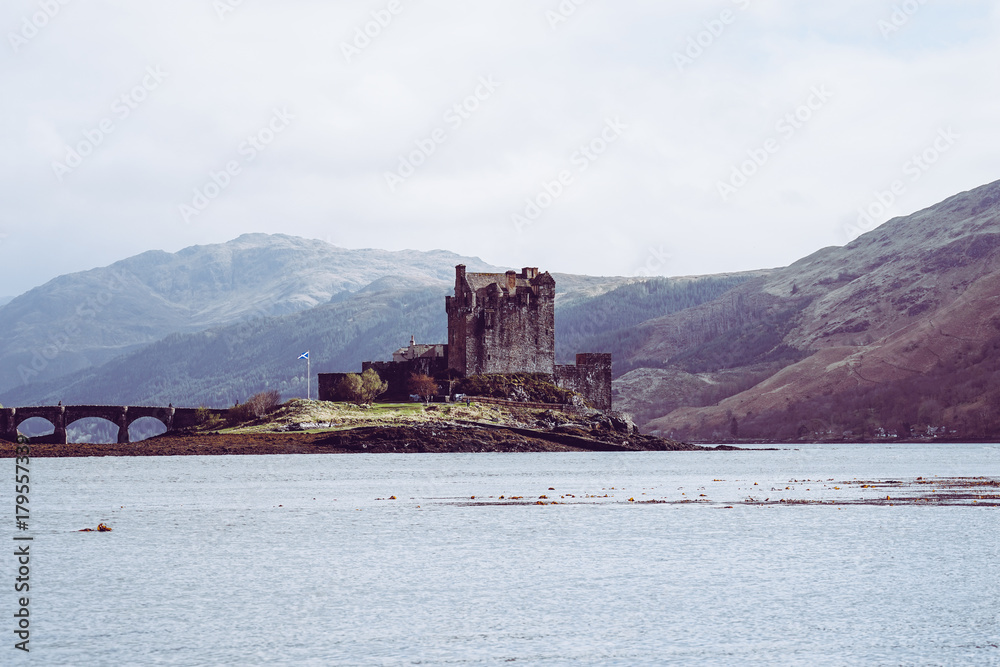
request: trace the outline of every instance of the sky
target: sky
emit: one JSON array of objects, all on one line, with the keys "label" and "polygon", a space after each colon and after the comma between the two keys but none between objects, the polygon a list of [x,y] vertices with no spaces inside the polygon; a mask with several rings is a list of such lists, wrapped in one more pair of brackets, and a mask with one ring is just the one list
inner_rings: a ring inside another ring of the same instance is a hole
[{"label": "sky", "polygon": [[464,0],[369,0],[349,2],[238,0],[107,1],[5,0],[0,11],[0,121],[0,296],[16,295],[65,273],[95,268],[152,249],[168,250],[226,241],[248,232],[282,233],[324,240],[344,248],[446,249],[498,265],[593,275],[693,275],[783,266],[826,246],[842,244],[892,217],[909,214],[963,191],[1000,179],[1000,0],[841,0],[830,2],[779,0]]}]

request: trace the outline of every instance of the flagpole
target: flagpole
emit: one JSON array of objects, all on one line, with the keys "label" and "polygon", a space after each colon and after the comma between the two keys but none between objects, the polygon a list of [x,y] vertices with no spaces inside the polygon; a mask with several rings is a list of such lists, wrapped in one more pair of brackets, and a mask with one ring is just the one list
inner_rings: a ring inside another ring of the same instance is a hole
[{"label": "flagpole", "polygon": [[307,350],[307,352],[299,356],[299,360],[304,359],[307,361],[307,401],[311,399],[311,358],[310,351]]}]

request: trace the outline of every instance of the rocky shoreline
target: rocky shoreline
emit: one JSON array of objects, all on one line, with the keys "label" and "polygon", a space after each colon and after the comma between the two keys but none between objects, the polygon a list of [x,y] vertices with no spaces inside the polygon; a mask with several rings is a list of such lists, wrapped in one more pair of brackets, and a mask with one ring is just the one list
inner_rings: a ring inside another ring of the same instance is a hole
[{"label": "rocky shoreline", "polygon": [[[740,449],[732,446],[706,447],[610,429],[595,435],[574,427],[557,427],[553,429],[539,430],[497,424],[442,422],[416,424],[360,426],[345,429],[316,432],[200,433],[195,431],[171,432],[136,443],[116,444],[71,443],[66,445],[31,444],[31,456],[36,457],[232,455],[316,454],[325,453],[450,453],[501,452],[658,451],[730,451]],[[4,442],[0,444],[0,457],[9,458],[15,455],[15,444]]]}]

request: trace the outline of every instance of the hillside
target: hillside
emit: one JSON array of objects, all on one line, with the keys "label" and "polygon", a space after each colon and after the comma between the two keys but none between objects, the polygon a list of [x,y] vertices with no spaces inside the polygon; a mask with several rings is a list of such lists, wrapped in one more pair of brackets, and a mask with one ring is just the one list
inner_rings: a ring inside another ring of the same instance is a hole
[{"label": "hillside", "polygon": [[[653,433],[712,440],[731,436],[765,438],[872,437],[882,432],[901,435],[932,430],[971,437],[1000,432],[1000,379],[994,364],[1000,330],[1000,181],[962,194],[911,216],[894,219],[842,248],[827,248],[770,275],[747,282],[714,301],[644,323],[635,334],[640,340],[628,361],[641,367],[693,374],[729,373],[733,391],[716,405],[706,405],[701,392],[694,391],[682,407],[664,400],[660,415],[644,426]],[[644,376],[628,374],[618,382],[619,391],[626,391]]]},{"label": "hillside", "polygon": [[[174,333],[154,343],[94,367],[45,382],[34,382],[0,395],[0,403],[10,405],[37,405],[63,403],[157,404],[226,407],[259,391],[276,388],[286,397],[306,395],[305,364],[296,357],[307,348],[311,351],[314,393],[316,372],[358,371],[363,360],[387,360],[395,349],[405,346],[412,334],[418,341],[439,342],[447,339],[444,297],[452,291],[452,284],[441,281],[424,281],[388,275],[353,293],[338,294],[330,303],[290,315],[252,318],[238,323],[194,333]],[[579,316],[604,288],[621,284],[625,279],[573,276],[556,285],[568,308],[557,305],[557,344],[565,348],[569,343],[594,344],[595,338],[580,337],[581,330],[600,336],[603,332],[587,329],[591,324]],[[642,321],[679,307],[677,299],[627,300],[618,295],[618,310]],[[716,293],[728,287],[729,277],[716,286],[710,278],[704,280]],[[641,284],[628,284],[628,288],[645,293]],[[570,324],[564,324],[563,312],[570,311]],[[578,347],[573,352],[594,349]]]},{"label": "hillside", "polygon": [[262,317],[291,314],[327,303],[336,296],[355,292],[385,276],[396,276],[414,286],[440,285],[452,283],[455,263],[465,262],[471,270],[493,270],[485,262],[443,251],[421,252],[414,251],[348,250],[319,241],[281,235],[247,234],[227,243],[190,247],[175,253],[151,251],[94,270],[61,276],[16,298],[0,308],[0,395],[25,385],[45,382],[80,370],[91,369],[174,334],[195,332]]},{"label": "hillside", "polygon": [[[278,385],[286,395],[305,395],[305,379],[283,359],[298,347],[315,349],[313,370],[356,370],[362,360],[387,358],[413,334],[423,341],[444,341],[443,297],[453,286],[455,264],[465,263],[470,271],[502,271],[477,259],[442,251],[345,250],[320,241],[280,235],[247,234],[227,243],[192,247],[172,254],[153,250],[99,269],[62,276],[0,307],[0,403],[23,405],[67,399],[114,402],[127,395],[131,403],[168,397],[176,403],[207,401],[218,405],[244,397],[245,389]],[[558,307],[580,304],[637,279],[556,274]],[[235,337],[239,340],[252,337],[254,354],[276,354],[275,360],[257,364],[246,347],[243,356],[228,360],[226,367],[199,359],[200,351],[213,348],[210,341]],[[376,324],[361,333],[352,317],[370,309]],[[268,320],[315,310],[303,319]]]},{"label": "hillside", "polygon": [[[276,388],[285,396],[306,395],[305,362],[297,359],[302,352],[311,351],[313,373],[338,370],[358,370],[360,358],[382,358],[406,343],[411,333],[424,340],[444,340],[446,327],[440,314],[448,285],[400,287],[399,279],[385,278],[334,303],[283,316],[257,318],[196,333],[177,333],[100,366],[44,383],[33,383],[1,398],[0,403],[26,405],[63,403],[158,404],[227,407],[259,391]],[[311,388],[316,391],[315,376]]]},{"label": "hillside", "polygon": [[740,273],[693,277],[671,278],[656,277],[628,283],[598,294],[570,302],[557,300],[556,315],[556,363],[575,363],[575,353],[585,351],[598,351],[612,353],[614,361],[614,372],[616,376],[635,368],[633,357],[636,348],[643,340],[636,336],[636,328],[642,323],[714,300],[732,289],[756,277],[767,275],[767,270]]}]

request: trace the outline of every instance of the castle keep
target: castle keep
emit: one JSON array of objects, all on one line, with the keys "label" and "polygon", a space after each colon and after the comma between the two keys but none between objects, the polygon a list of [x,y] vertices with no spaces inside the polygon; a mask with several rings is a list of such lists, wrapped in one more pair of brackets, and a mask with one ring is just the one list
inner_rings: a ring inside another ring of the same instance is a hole
[{"label": "castle keep", "polygon": [[446,309],[448,317],[448,363],[450,368],[463,376],[499,373],[527,372],[553,374],[555,359],[554,311],[555,281],[547,272],[539,274],[537,268],[524,268],[519,275],[512,270],[503,274],[467,273],[464,264],[456,267],[455,295],[446,297]]},{"label": "castle keep", "polygon": [[[456,267],[454,296],[446,296],[446,310],[448,318],[448,344],[417,345],[411,336],[410,346],[396,351],[391,362],[365,362],[362,369],[373,368],[389,383],[389,396],[403,399],[407,394],[407,381],[412,374],[425,374],[436,378],[515,373],[538,373],[551,376],[554,384],[581,394],[597,409],[611,410],[611,355],[593,353],[577,354],[576,365],[555,365],[555,281],[548,272],[540,273],[537,268],[523,268],[520,273],[511,270],[504,273],[467,273],[464,264]],[[320,400],[332,400],[342,374],[319,375]]]}]

